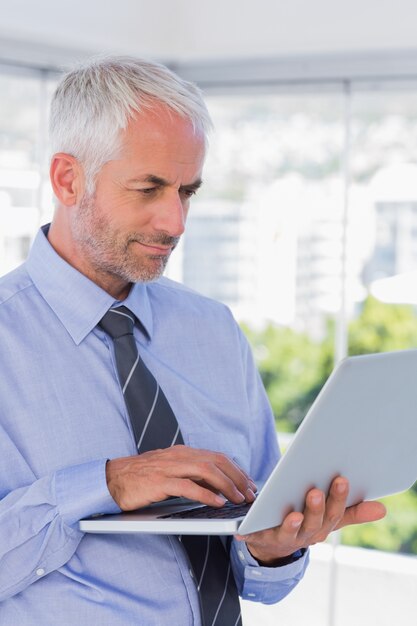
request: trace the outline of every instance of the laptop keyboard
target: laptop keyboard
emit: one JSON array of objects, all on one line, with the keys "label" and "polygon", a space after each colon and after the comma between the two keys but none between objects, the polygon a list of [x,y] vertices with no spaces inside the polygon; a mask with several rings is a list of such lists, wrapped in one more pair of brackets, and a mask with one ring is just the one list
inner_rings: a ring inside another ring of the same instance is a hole
[{"label": "laptop keyboard", "polygon": [[159,519],[191,519],[232,519],[246,515],[250,508],[252,503],[246,503],[237,505],[227,501],[221,508],[217,508],[209,506],[198,507],[191,509],[161,516],[159,516]]}]

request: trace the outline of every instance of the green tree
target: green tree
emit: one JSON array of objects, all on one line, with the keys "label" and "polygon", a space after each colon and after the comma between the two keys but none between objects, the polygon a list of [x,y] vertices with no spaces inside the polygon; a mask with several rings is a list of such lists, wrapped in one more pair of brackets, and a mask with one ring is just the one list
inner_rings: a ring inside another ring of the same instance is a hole
[{"label": "green tree", "polygon": [[391,305],[382,303],[370,295],[364,302],[360,315],[349,324],[349,354],[353,355],[389,351],[413,348],[417,346],[417,319],[414,308],[409,305]]},{"label": "green tree", "polygon": [[299,333],[291,329],[270,324],[262,332],[256,332],[245,326],[243,328],[253,348],[260,372],[272,406],[276,421],[277,429],[283,432],[294,432],[305,415],[329,374],[332,367],[332,360],[331,347],[329,343],[322,344],[312,340],[307,334]]}]

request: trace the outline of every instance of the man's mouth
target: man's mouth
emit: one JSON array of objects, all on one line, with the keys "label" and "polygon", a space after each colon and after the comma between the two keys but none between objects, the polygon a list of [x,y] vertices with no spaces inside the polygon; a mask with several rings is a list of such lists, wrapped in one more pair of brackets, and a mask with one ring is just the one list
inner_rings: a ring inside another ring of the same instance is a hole
[{"label": "man's mouth", "polygon": [[172,251],[175,246],[164,246],[153,244],[149,244],[141,242],[135,239],[135,243],[137,243],[151,253],[158,255],[169,255]]}]

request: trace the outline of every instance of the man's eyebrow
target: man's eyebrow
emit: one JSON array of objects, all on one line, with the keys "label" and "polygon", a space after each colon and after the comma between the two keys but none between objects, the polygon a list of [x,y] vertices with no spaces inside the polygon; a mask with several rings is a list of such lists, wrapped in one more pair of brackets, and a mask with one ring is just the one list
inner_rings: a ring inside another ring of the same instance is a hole
[{"label": "man's eyebrow", "polygon": [[[129,184],[149,183],[162,187],[168,186],[171,184],[167,180],[161,177],[152,174],[148,174],[142,178],[137,178],[129,180]],[[180,189],[186,189],[195,191],[200,188],[203,182],[200,178],[188,184],[181,185]]]},{"label": "man's eyebrow", "polygon": [[202,185],[203,183],[202,179],[197,179],[197,180],[188,184],[182,185],[181,184],[180,189],[185,189],[193,191],[197,191]]}]

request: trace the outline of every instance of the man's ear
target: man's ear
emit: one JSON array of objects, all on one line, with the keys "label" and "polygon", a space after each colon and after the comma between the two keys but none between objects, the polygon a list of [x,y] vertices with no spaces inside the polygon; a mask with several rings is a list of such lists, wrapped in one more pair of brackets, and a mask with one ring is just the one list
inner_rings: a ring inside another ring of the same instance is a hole
[{"label": "man's ear", "polygon": [[78,160],[71,155],[64,153],[57,153],[53,155],[50,168],[50,178],[54,193],[60,203],[65,206],[70,207],[76,205],[82,198],[84,191],[84,176],[82,168]]}]

